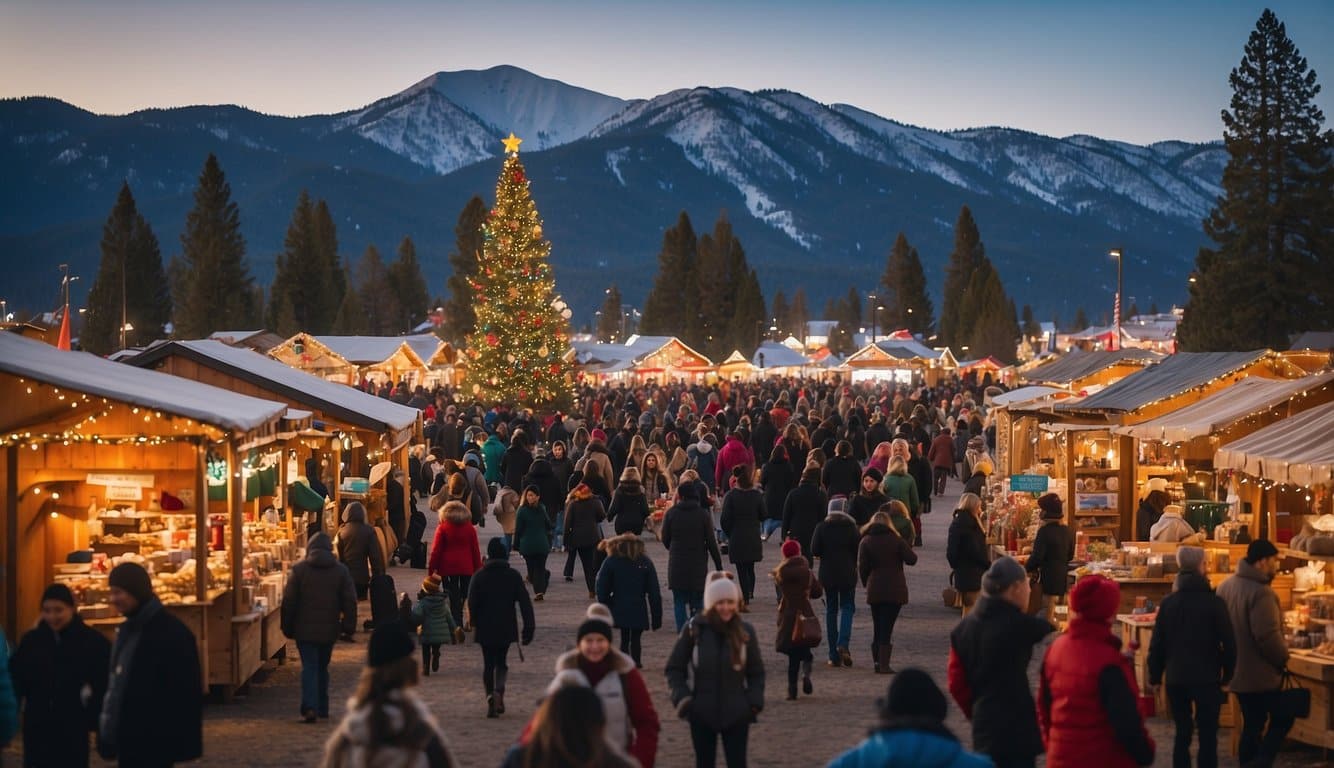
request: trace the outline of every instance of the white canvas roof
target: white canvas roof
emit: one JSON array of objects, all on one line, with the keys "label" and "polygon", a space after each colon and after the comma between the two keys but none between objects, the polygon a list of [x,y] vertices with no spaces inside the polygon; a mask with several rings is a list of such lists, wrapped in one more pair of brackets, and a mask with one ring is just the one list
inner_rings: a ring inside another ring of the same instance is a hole
[{"label": "white canvas roof", "polygon": [[1334,373],[1324,373],[1291,380],[1273,380],[1257,378],[1247,378],[1201,401],[1142,423],[1114,428],[1113,432],[1138,438],[1177,443],[1212,434],[1255,413],[1275,407],[1302,393],[1320,389],[1334,382]]},{"label": "white canvas roof", "polygon": [[1310,486],[1334,482],[1334,403],[1313,408],[1276,423],[1220,448],[1215,455],[1215,469],[1232,469],[1278,482]]},{"label": "white canvas roof", "polygon": [[800,367],[812,365],[811,361],[806,356],[782,343],[776,342],[765,342],[758,347],[751,361],[756,367],[760,367],[760,354],[764,355],[763,367],[768,368]]},{"label": "white canvas roof", "polygon": [[1059,394],[1069,394],[1068,390],[1051,387],[1034,385],[1018,388],[990,398],[990,405],[998,407],[1010,406],[1048,398]]},{"label": "white canvas roof", "polygon": [[193,419],[222,429],[248,432],[282,416],[287,410],[287,404],[250,397],[182,378],[121,364],[84,352],[64,351],[43,343],[24,338],[16,334],[2,333],[0,337],[0,371],[26,379]]},{"label": "white canvas roof", "polygon": [[405,342],[424,362],[428,362],[440,343],[439,338],[430,333],[411,336],[383,337],[373,336],[316,336],[312,337],[347,361],[356,365],[372,365],[389,359]]}]

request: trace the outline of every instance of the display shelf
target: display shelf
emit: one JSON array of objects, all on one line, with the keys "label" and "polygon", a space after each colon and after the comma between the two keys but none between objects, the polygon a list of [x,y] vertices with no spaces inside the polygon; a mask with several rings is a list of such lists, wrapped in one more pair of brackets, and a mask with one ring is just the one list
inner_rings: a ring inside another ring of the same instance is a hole
[{"label": "display shelf", "polygon": [[1291,549],[1283,546],[1280,550],[1280,556],[1320,562],[1334,562],[1334,555],[1322,555],[1312,554]]},{"label": "display shelf", "polygon": [[1076,475],[1100,475],[1104,476],[1111,475],[1115,475],[1120,472],[1119,468],[1106,468],[1090,467],[1088,468],[1076,466],[1074,470]]}]

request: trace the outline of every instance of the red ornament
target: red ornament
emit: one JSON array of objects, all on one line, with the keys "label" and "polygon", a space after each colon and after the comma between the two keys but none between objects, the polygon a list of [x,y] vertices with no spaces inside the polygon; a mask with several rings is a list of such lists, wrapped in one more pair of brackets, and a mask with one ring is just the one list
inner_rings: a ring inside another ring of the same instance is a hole
[{"label": "red ornament", "polygon": [[549,367],[549,371],[551,375],[559,375],[560,370],[558,364],[553,364]]},{"label": "red ornament", "polygon": [[542,326],[543,318],[539,315],[534,318],[534,325],[538,327]]},{"label": "red ornament", "polygon": [[525,179],[525,175],[522,169],[517,169],[512,173],[512,178],[515,183],[524,183]]},{"label": "red ornament", "polygon": [[498,337],[493,333],[488,333],[486,337],[486,342],[489,346],[494,347],[498,345]]},{"label": "red ornament", "polygon": [[518,390],[517,395],[519,400],[526,400],[527,394],[525,390]]}]

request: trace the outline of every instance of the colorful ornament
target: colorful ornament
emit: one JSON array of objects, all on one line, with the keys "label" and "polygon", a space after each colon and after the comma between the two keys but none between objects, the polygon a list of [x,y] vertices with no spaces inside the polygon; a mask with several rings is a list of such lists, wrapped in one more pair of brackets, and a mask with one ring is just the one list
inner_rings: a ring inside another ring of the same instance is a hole
[{"label": "colorful ornament", "polygon": [[472,390],[473,394],[477,394],[479,393],[481,388],[479,384],[474,383],[472,386]]},{"label": "colorful ornament", "polygon": [[498,338],[496,334],[492,333],[488,333],[485,338],[486,342],[489,346],[494,347],[498,345]]},{"label": "colorful ornament", "polygon": [[532,229],[532,234],[535,239],[541,239],[543,231],[541,225],[534,225]]},{"label": "colorful ornament", "polygon": [[538,350],[539,355],[546,358],[549,354],[549,347],[544,343]]},{"label": "colorful ornament", "polygon": [[550,374],[554,376],[559,375],[560,371],[559,365],[554,363],[550,365],[549,370]]}]

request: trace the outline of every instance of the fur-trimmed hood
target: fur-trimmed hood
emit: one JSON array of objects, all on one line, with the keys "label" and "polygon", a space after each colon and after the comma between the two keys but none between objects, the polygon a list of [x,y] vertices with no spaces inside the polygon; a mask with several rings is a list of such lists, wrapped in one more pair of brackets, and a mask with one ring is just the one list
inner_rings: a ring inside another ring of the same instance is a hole
[{"label": "fur-trimmed hood", "polygon": [[633,533],[626,533],[608,538],[603,543],[606,552],[609,557],[619,557],[634,561],[645,554],[645,543]]},{"label": "fur-trimmed hood", "polygon": [[[346,766],[365,766],[369,768],[426,768],[431,764],[424,748],[437,738],[445,751],[450,765],[455,765],[445,737],[438,722],[418,695],[410,689],[399,689],[388,694],[386,703],[381,708],[388,722],[389,736],[373,743],[371,722],[373,711],[371,706],[356,707],[355,700],[349,700],[347,713],[326,744],[324,765],[330,768]],[[421,725],[405,733],[409,709]]]},{"label": "fur-trimmed hood", "polygon": [[[553,691],[572,681],[562,679],[565,674],[572,672],[578,673],[583,685],[589,686],[588,680],[579,669],[579,650],[575,648],[559,656],[556,661],[554,667],[556,677],[548,687],[548,693]],[[635,664],[632,658],[613,647],[609,649],[609,656],[612,672],[621,675],[627,674],[636,668]]]}]

